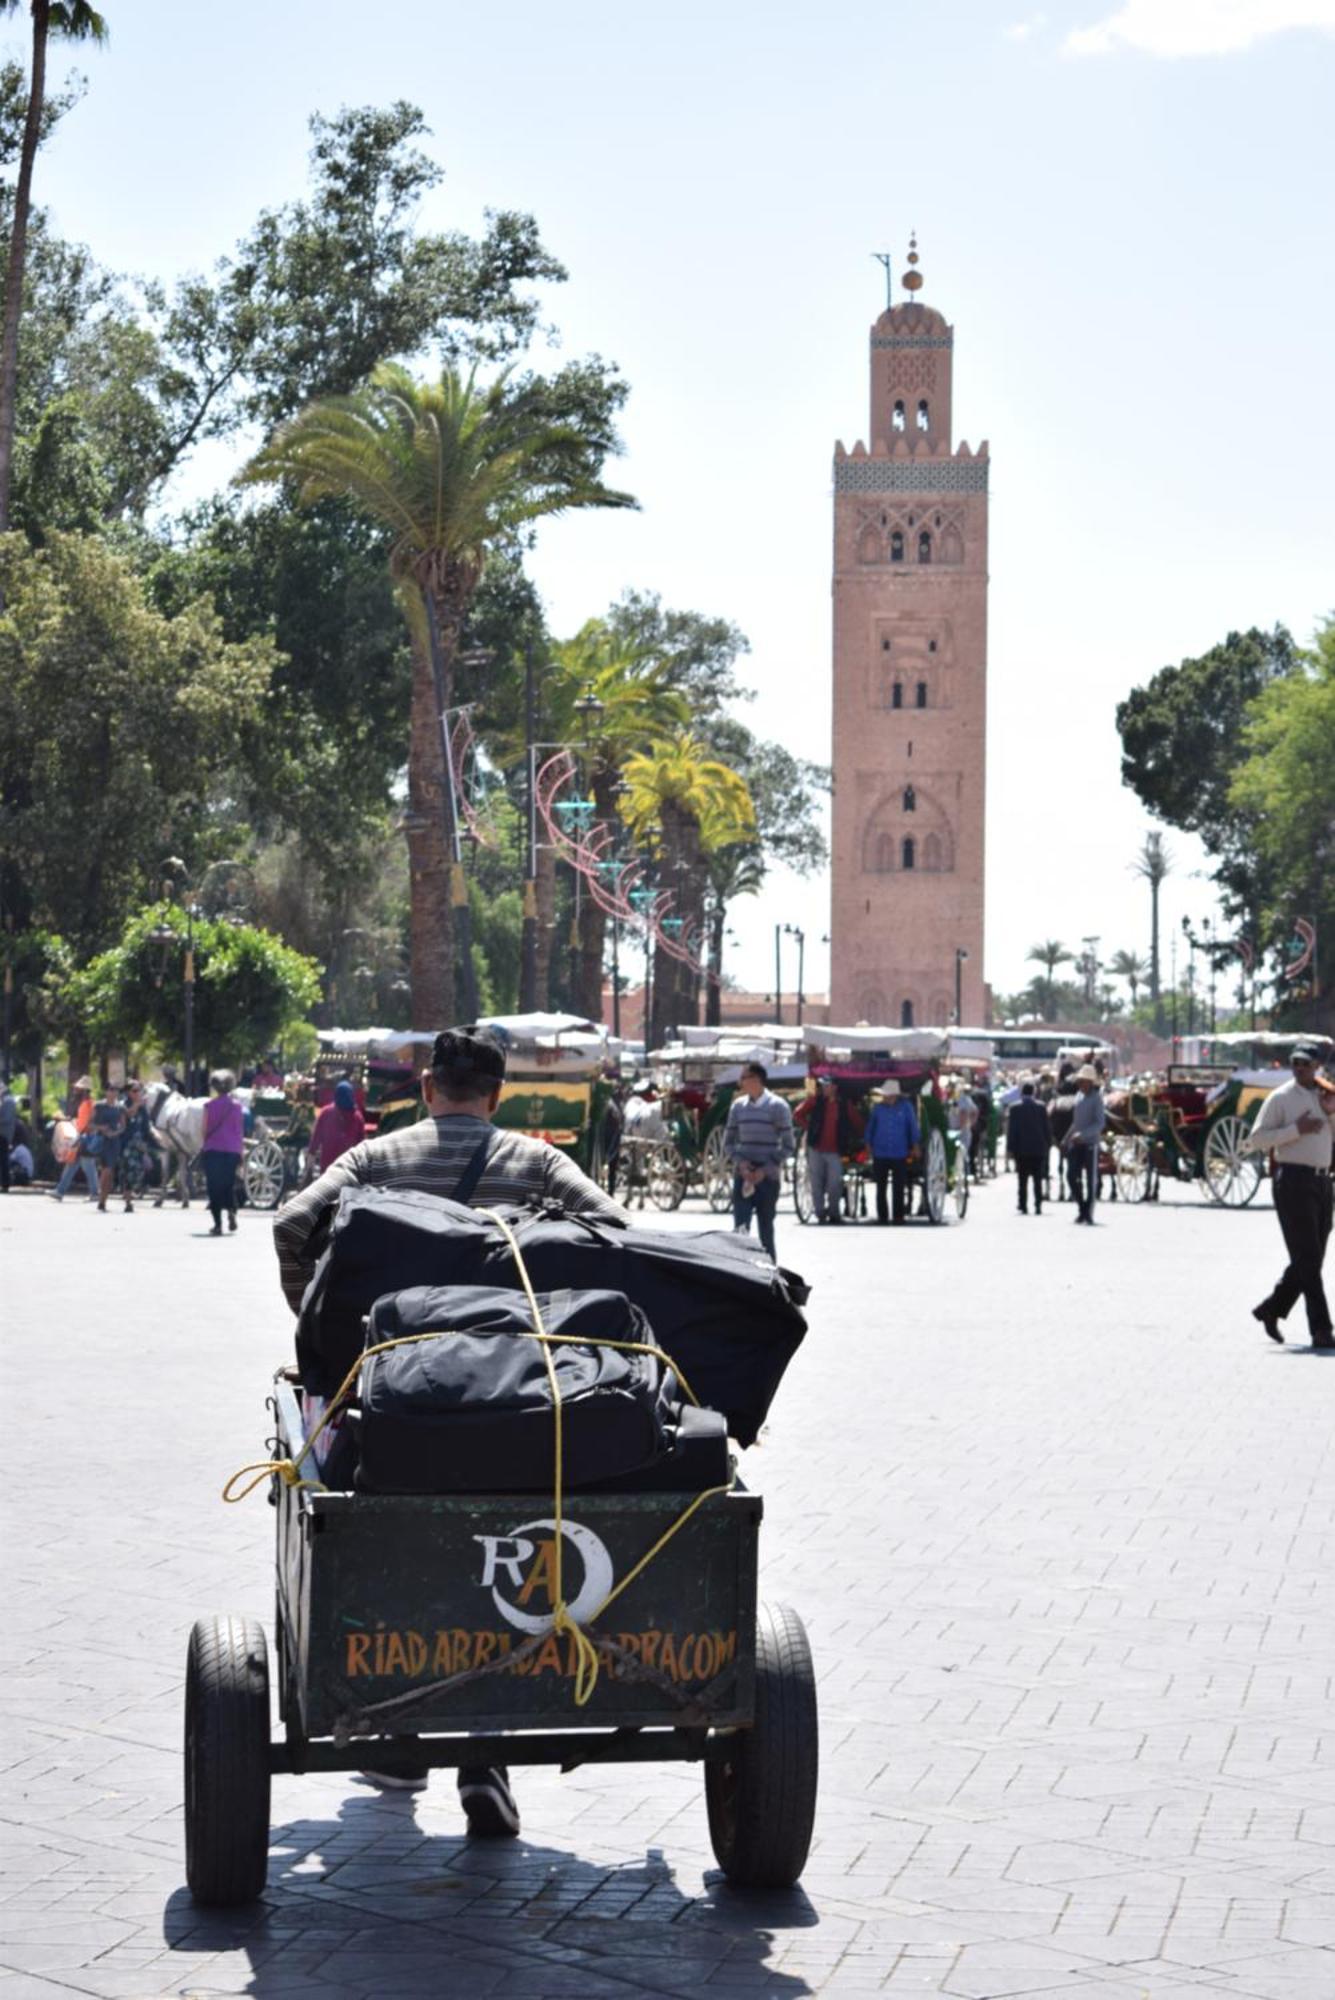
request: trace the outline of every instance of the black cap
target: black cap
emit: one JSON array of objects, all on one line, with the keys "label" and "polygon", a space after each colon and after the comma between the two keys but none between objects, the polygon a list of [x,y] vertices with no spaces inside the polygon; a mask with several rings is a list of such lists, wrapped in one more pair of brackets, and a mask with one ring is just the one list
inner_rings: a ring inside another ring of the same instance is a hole
[{"label": "black cap", "polygon": [[506,1073],[506,1054],[500,1039],[490,1030],[473,1025],[445,1030],[436,1035],[432,1052],[432,1070],[443,1075],[469,1075],[489,1078],[497,1082],[503,1081]]},{"label": "black cap", "polygon": [[1289,1060],[1291,1064],[1298,1061],[1310,1063],[1315,1065],[1320,1063],[1322,1059],[1322,1051],[1313,1045],[1301,1044],[1292,1049]]}]

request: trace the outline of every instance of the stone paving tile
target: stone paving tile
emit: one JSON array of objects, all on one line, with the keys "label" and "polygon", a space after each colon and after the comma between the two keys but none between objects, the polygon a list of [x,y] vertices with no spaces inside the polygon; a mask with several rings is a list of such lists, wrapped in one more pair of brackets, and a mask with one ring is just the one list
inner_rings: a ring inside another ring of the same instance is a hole
[{"label": "stone paving tile", "polygon": [[[340,1777],[277,1781],[269,1893],[257,1913],[199,1913],[181,1888],[180,1692],[189,1620],[210,1608],[270,1614],[273,1520],[262,1502],[224,1510],[217,1488],[264,1437],[263,1387],[288,1335],[262,1225],[219,1247],[197,1235],[197,1214],[164,1213],[99,1238],[116,1310],[50,1337],[47,1273],[79,1254],[81,1214],[36,1200],[0,1201],[0,1247],[19,1327],[0,1347],[0,1383],[45,1417],[7,1447],[0,1692],[0,2000],[249,1994],[267,2000],[397,2000],[398,1994],[579,1996],[1048,1995],[1054,2000],[1335,2000],[1335,1791],[1332,1437],[1299,1356],[1254,1341],[1236,1302],[1272,1272],[1278,1236],[1268,1209],[1223,1216],[1191,1199],[1105,1213],[1098,1234],[1018,1225],[1005,1186],[982,1188],[962,1229],[828,1233],[782,1224],[781,1249],[817,1281],[813,1326],[747,1474],[766,1494],[766,1590],[799,1605],[812,1632],[823,1708],[821,1816],[801,1892],[746,1900],[723,1885],[708,1846],[698,1772],[680,1768],[517,1773],[526,1836],[513,1850],[470,1849],[446,1777],[421,1799],[384,1798]],[[218,1305],[196,1302],[227,1256]],[[963,1287],[978,1293],[971,1325],[954,1308]]]}]

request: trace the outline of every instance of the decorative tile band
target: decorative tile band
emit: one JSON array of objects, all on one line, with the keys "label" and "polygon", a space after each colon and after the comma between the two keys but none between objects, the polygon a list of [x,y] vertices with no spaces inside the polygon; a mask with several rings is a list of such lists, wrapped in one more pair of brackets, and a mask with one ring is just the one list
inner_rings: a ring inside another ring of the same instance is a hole
[{"label": "decorative tile band", "polygon": [[843,459],[835,462],[835,493],[940,492],[987,492],[989,460],[939,460],[924,462],[882,459]]},{"label": "decorative tile band", "polygon": [[953,334],[942,336],[872,336],[871,344],[873,349],[907,350],[912,349],[949,349],[953,347]]}]

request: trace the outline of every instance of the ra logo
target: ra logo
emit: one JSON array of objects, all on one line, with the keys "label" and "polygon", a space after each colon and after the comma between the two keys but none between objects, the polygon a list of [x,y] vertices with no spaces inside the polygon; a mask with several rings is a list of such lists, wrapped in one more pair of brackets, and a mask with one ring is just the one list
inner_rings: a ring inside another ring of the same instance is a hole
[{"label": "ra logo", "polygon": [[[524,1524],[505,1536],[474,1535],[483,1550],[480,1586],[490,1590],[497,1610],[516,1629],[534,1636],[551,1630],[556,1602],[556,1522],[550,1518]],[[570,1617],[581,1625],[599,1610],[613,1589],[614,1577],[611,1557],[603,1542],[591,1529],[568,1519],[562,1521],[562,1584]]]}]

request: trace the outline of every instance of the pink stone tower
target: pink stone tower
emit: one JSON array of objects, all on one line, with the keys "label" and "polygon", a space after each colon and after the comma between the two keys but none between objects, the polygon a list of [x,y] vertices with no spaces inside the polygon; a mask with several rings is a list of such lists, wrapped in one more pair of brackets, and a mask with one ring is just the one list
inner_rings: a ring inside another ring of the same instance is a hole
[{"label": "pink stone tower", "polygon": [[834,448],[833,775],[831,1020],[841,1024],[945,1026],[957,1016],[968,1026],[984,1021],[984,839],[986,755],[987,447],[953,446],[951,431],[953,331],[941,314],[913,298],[922,283],[915,243],[903,282],[910,301],[884,311],[870,330],[870,444]]}]

